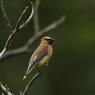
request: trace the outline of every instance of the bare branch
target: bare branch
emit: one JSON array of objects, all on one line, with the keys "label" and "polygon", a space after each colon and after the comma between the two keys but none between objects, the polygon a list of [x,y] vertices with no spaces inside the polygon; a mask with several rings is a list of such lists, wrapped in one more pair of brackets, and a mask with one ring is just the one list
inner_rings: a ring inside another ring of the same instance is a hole
[{"label": "bare branch", "polygon": [[2,91],[2,95],[6,95],[3,93]]},{"label": "bare branch", "polygon": [[32,2],[30,2],[32,7],[31,13],[27,20],[26,19],[26,23],[25,21],[21,26],[20,24],[19,29],[21,29],[27,25],[29,23],[33,16],[34,12],[34,7]]},{"label": "bare branch", "polygon": [[1,7],[3,15],[4,18],[7,26],[12,30],[12,27],[8,18],[6,12],[4,8],[4,6],[3,2],[4,4],[3,0],[1,0]]},{"label": "bare branch", "polygon": [[4,48],[0,54],[0,60],[2,58],[6,50],[6,48]]},{"label": "bare branch", "polygon": [[66,16],[62,16],[60,19],[47,26],[47,27],[41,30],[38,34],[40,36],[41,36],[47,32],[48,32],[56,28],[56,27],[64,22],[66,18],[64,17]]},{"label": "bare branch", "polygon": [[1,60],[5,58],[13,55],[20,54],[25,52],[29,52],[30,51],[30,47],[33,43],[33,42],[39,38],[39,37],[43,35],[47,32],[49,32],[54,29],[59,25],[63,23],[65,19],[65,18],[63,15],[60,19],[54,22],[42,30],[38,32],[37,33],[37,34],[32,37],[27,41],[25,45],[20,48],[15,49],[7,51],[0,59]]},{"label": "bare branch", "polygon": [[23,47],[11,50],[10,50],[6,52],[5,53],[1,58],[0,56],[0,60],[1,60],[7,57],[14,55],[23,53],[30,50],[28,50],[28,47],[24,46],[23,46]]},{"label": "bare branch", "polygon": [[12,32],[9,36],[2,51],[0,54],[0,56],[1,58],[9,47],[11,43],[11,41],[18,31],[27,25],[30,21],[33,15],[34,11],[33,3],[31,1],[32,9],[31,13],[28,19],[21,25],[20,25],[22,18],[28,7],[26,7],[19,18],[18,22],[17,22],[16,26]]},{"label": "bare branch", "polygon": [[26,12],[29,7],[27,5],[21,14],[17,23],[15,29],[19,29],[20,25],[22,21],[23,16]]},{"label": "bare branch", "polygon": [[[5,95],[6,94],[7,95],[13,95],[9,90],[9,88],[6,88],[0,81],[0,88],[2,89],[3,93],[1,94]],[[4,93],[5,93],[5,94],[4,94]]]},{"label": "bare branch", "polygon": [[40,72],[37,72],[31,80],[29,81],[24,90],[22,94],[21,92],[21,95],[26,95],[27,92],[30,87],[31,85],[32,87],[32,85],[36,79],[40,76]]},{"label": "bare branch", "polygon": [[34,9],[35,7],[34,17],[33,15],[34,25],[34,33],[40,32],[38,31],[40,30],[39,23],[39,18],[38,11],[40,3],[40,0],[36,0],[35,5]]}]

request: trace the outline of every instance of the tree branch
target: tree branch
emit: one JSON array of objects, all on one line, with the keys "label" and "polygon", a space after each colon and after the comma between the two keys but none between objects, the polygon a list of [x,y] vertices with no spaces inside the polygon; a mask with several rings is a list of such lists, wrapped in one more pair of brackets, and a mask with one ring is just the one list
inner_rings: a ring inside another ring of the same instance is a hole
[{"label": "tree branch", "polygon": [[54,22],[43,29],[38,32],[36,33],[38,34],[36,34],[27,41],[25,45],[19,48],[7,51],[0,59],[1,60],[7,57],[14,55],[20,54],[25,52],[29,52],[30,51],[30,47],[33,43],[33,42],[39,38],[41,36],[48,32],[49,32],[54,29],[59,25],[63,23],[65,21],[65,17],[63,15],[60,19]]},{"label": "tree branch", "polygon": [[9,36],[2,51],[0,54],[0,56],[1,58],[9,47],[11,43],[11,41],[16,34],[18,31],[19,33],[19,30],[25,27],[30,21],[33,15],[34,11],[34,7],[32,2],[31,1],[32,10],[30,15],[28,19],[21,25],[20,26],[22,19],[22,18],[26,11],[28,7],[26,7],[19,18],[18,22],[17,22],[16,26]]},{"label": "tree branch", "polygon": [[38,13],[40,2],[40,0],[36,0],[35,4],[35,8],[34,6],[35,10],[33,18],[34,24],[34,33],[35,33],[39,32],[40,28],[39,23],[39,17]]},{"label": "tree branch", "polygon": [[[21,25],[20,24],[19,29],[21,29],[25,27],[31,20],[33,16],[34,12],[34,7],[32,1],[30,3],[32,7],[31,9],[31,13],[27,20]],[[21,16],[23,16],[22,14]]]},{"label": "tree branch", "polygon": [[3,95],[13,95],[9,90],[9,88],[5,87],[0,81],[0,88],[2,89],[3,93]]},{"label": "tree branch", "polygon": [[6,12],[4,8],[4,6],[3,2],[4,4],[3,0],[1,0],[1,8],[3,15],[5,21],[7,26],[12,30],[12,27],[8,18]]},{"label": "tree branch", "polygon": [[31,85],[32,87],[32,85],[36,79],[40,76],[40,72],[37,72],[31,80],[29,81],[24,90],[22,94],[21,92],[21,95],[26,95],[27,92],[30,87]]},{"label": "tree branch", "polygon": [[43,34],[48,32],[49,31],[50,31],[56,28],[56,27],[64,22],[66,18],[64,17],[66,16],[62,16],[60,19],[47,26],[47,27],[41,30],[38,34],[39,35],[43,35]]}]

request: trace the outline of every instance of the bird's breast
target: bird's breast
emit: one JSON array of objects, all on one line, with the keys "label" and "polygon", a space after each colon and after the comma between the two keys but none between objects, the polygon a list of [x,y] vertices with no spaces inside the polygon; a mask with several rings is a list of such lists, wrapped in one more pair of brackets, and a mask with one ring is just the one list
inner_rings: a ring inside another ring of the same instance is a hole
[{"label": "bird's breast", "polygon": [[50,56],[51,58],[53,51],[52,46],[50,44],[48,47],[48,56]]}]

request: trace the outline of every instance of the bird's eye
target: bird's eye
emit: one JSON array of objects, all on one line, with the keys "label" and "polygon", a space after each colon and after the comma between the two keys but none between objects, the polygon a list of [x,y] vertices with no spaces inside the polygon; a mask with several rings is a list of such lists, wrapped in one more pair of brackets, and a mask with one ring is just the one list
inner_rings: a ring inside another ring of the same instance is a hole
[{"label": "bird's eye", "polygon": [[47,41],[51,41],[51,39],[46,39]]}]

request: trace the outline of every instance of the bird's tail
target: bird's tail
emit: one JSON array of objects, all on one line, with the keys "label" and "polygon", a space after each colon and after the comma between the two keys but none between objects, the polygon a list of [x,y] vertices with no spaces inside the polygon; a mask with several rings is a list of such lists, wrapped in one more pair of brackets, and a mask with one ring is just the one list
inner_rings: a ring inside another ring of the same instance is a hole
[{"label": "bird's tail", "polygon": [[25,74],[22,79],[25,80],[27,77],[29,73],[29,67],[26,72],[25,73]]},{"label": "bird's tail", "polygon": [[27,75],[24,75],[23,78],[24,81],[27,77]]},{"label": "bird's tail", "polygon": [[24,76],[23,75],[23,80],[25,80],[30,73],[35,69],[35,66],[30,69],[27,69],[27,70]]}]

